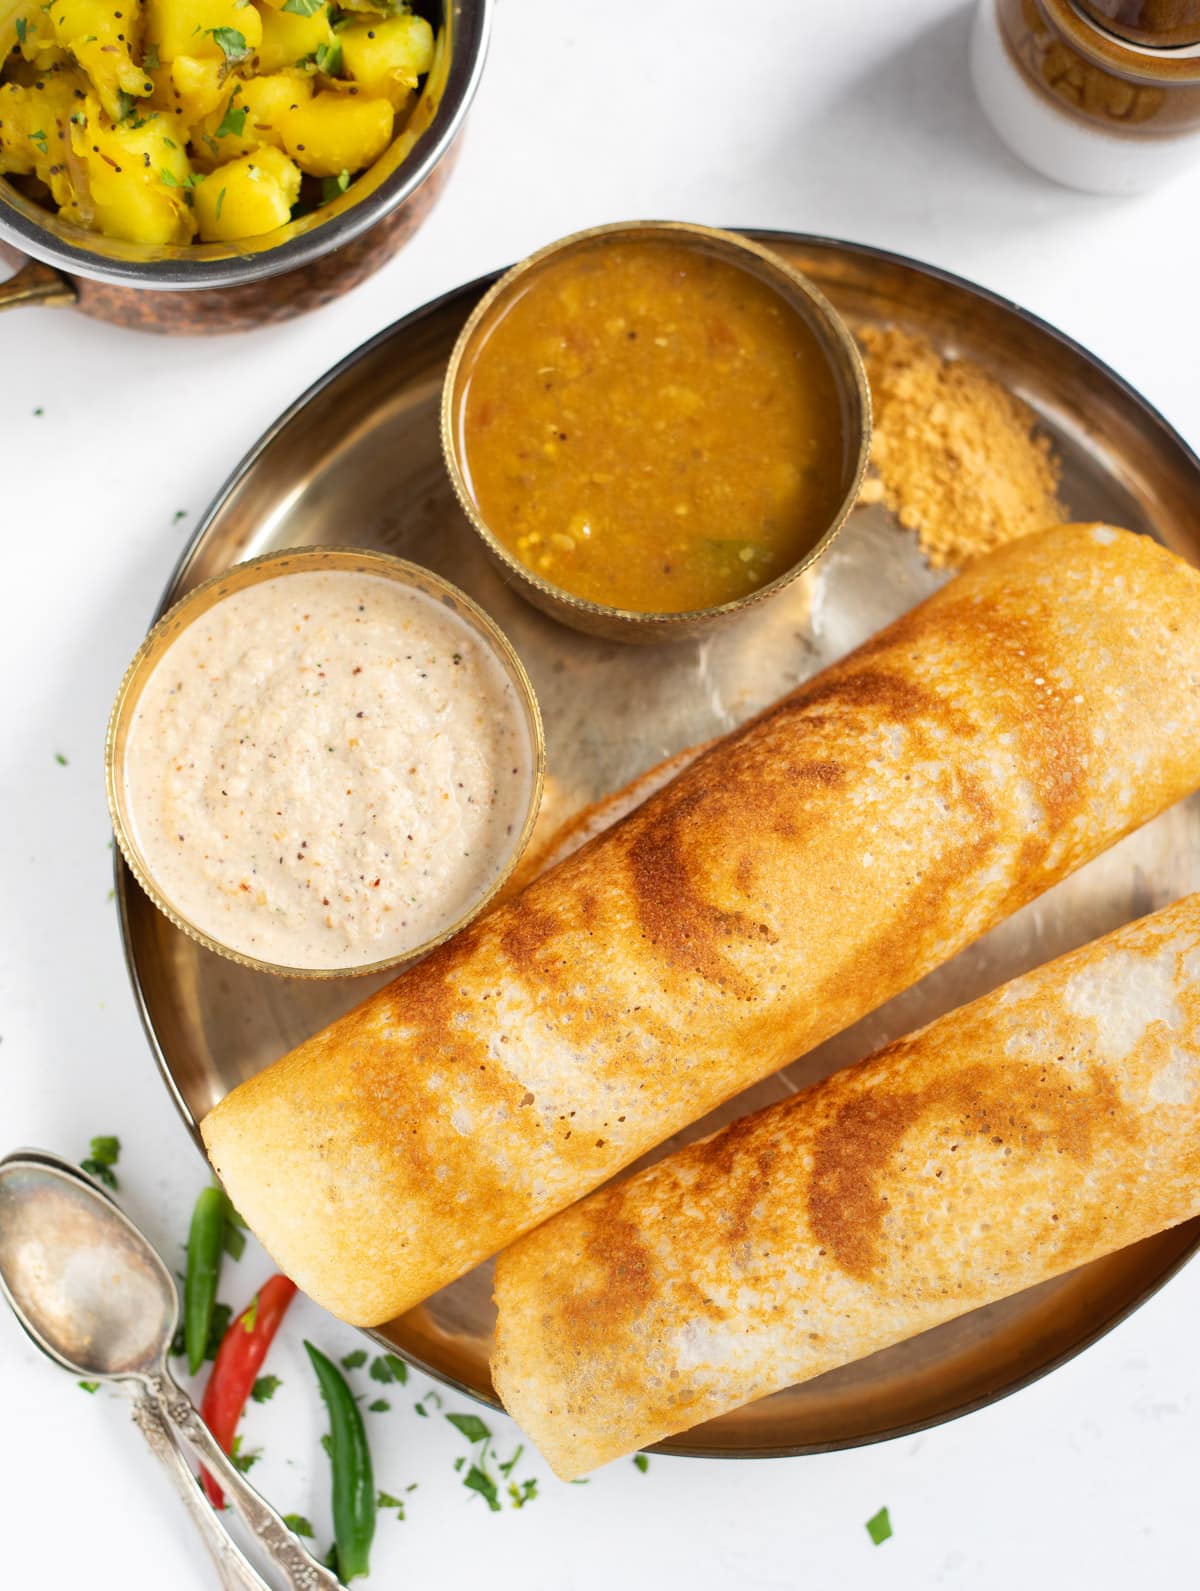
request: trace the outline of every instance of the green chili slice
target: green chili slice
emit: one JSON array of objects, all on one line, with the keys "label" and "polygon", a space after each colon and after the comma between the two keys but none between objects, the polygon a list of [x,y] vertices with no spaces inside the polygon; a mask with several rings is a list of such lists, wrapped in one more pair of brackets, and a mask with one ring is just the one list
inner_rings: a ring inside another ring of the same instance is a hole
[{"label": "green chili slice", "polygon": [[220,1271],[226,1204],[226,1196],[220,1188],[211,1185],[202,1191],[193,1210],[187,1248],[187,1265],[184,1290],[184,1342],[190,1373],[195,1375],[203,1364],[213,1316]]},{"label": "green chili slice", "polygon": [[309,1341],[303,1342],[317,1377],[330,1420],[330,1451],[332,1475],[332,1509],[339,1575],[344,1582],[368,1573],[369,1555],[375,1530],[376,1500],[371,1459],[363,1419],[347,1382],[335,1365]]}]

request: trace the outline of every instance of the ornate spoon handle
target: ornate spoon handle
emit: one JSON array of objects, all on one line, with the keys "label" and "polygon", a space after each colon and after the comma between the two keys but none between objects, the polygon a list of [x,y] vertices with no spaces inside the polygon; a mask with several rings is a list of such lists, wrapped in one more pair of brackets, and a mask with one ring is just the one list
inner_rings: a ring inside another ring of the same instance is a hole
[{"label": "ornate spoon handle", "polygon": [[133,1417],[151,1449],[167,1469],[177,1493],[187,1509],[215,1563],[224,1591],[270,1591],[269,1587],[225,1529],[215,1511],[209,1506],[188,1464],[176,1443],[159,1404],[146,1395],[139,1395],[133,1406]]},{"label": "ornate spoon handle", "polygon": [[275,1511],[247,1481],[216,1442],[191,1401],[165,1370],[147,1378],[147,1383],[160,1408],[218,1482],[275,1565],[283,1572],[292,1591],[341,1591],[341,1583],[334,1574],[311,1556]]}]

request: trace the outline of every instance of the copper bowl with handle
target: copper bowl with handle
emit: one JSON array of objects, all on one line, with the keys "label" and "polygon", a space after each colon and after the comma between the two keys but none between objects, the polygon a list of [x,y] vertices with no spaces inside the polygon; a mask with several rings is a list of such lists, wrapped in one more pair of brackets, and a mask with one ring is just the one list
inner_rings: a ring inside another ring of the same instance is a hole
[{"label": "copper bowl with handle", "polygon": [[[107,238],[65,221],[0,177],[0,258],[19,266],[14,275],[0,283],[0,310],[32,305],[71,306],[93,317],[140,330],[191,335],[243,330],[284,320],[316,308],[357,285],[389,259],[422,224],[452,168],[456,142],[482,74],[494,0],[418,0],[414,8],[429,17],[438,37],[437,54],[408,122],[381,157],[338,198],[270,233],[240,242],[153,246]],[[12,27],[19,5],[0,0],[0,40]]]}]

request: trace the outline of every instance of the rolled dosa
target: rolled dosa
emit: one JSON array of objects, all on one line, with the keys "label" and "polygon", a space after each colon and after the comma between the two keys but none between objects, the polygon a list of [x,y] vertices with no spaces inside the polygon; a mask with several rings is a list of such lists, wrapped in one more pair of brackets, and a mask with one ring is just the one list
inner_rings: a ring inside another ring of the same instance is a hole
[{"label": "rolled dosa", "polygon": [[871,641],[713,746],[635,811],[332,1025],[231,1093],[201,1124],[211,1160],[237,1206],[282,1269],[323,1306],[353,1323],[376,1324],[406,1309],[617,1172],[654,1144],[880,1005],[1076,867],[1200,783],[1200,574],[1148,539],[1102,526],[1065,526],[1021,540],[983,559]]},{"label": "rolled dosa", "polygon": [[734,1124],[554,1217],[500,1256],[494,1282],[499,1312],[492,1377],[506,1407],[562,1477],[570,1478],[756,1398],[822,1373],[1200,1214],[1200,896],[1194,895],[1008,984],[800,1094]]}]

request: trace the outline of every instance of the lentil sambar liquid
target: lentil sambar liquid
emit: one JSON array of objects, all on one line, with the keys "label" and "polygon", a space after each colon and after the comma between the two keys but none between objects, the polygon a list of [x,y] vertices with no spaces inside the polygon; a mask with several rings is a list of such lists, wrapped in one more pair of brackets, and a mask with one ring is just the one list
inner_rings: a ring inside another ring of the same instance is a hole
[{"label": "lentil sambar liquid", "polygon": [[805,554],[827,529],[844,494],[844,426],[839,393],[827,357],[805,319],[759,277],[694,247],[670,242],[599,243],[543,268],[498,319],[474,356],[459,416],[465,472],[480,513],[498,540],[525,566],[552,584],[597,603],[640,612],[682,612],[731,602],[777,578]]}]

